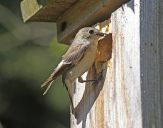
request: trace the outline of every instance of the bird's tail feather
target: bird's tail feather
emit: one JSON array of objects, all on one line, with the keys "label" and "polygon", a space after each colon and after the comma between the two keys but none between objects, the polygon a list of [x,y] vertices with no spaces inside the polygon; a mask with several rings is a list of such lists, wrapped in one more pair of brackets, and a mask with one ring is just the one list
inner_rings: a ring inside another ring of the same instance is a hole
[{"label": "bird's tail feather", "polygon": [[51,75],[41,86],[41,88],[42,88],[49,85],[54,79],[53,79]]},{"label": "bird's tail feather", "polygon": [[47,87],[43,94],[44,95],[47,93],[51,86],[53,82],[52,80],[50,83],[48,83]]},{"label": "bird's tail feather", "polygon": [[41,88],[46,88],[43,94],[44,95],[47,93],[51,86],[53,81],[60,75],[61,75],[64,70],[66,69],[67,65],[68,64],[64,64],[62,60],[58,65],[57,67],[50,76],[41,86]]},{"label": "bird's tail feather", "polygon": [[41,86],[41,88],[47,87],[46,88],[43,94],[44,95],[47,93],[51,86],[56,77],[54,77],[54,71],[50,76]]}]

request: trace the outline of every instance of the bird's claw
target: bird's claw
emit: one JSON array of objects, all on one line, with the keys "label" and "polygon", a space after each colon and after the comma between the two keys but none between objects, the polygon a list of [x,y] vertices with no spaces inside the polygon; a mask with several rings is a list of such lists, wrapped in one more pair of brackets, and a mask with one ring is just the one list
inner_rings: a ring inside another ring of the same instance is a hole
[{"label": "bird's claw", "polygon": [[97,80],[82,80],[84,79],[80,76],[79,78],[78,76],[78,82],[82,83],[89,82],[93,82]]},{"label": "bird's claw", "polygon": [[99,81],[103,80],[103,73],[104,69],[102,69],[102,71],[98,74],[97,75],[97,79],[94,81],[92,83],[93,86],[97,85],[99,82]]}]

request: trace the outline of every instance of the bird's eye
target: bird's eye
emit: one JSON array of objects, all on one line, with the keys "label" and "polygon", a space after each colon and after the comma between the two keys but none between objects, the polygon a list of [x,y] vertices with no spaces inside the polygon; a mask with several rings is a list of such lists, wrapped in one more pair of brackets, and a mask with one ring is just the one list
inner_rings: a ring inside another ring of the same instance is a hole
[{"label": "bird's eye", "polygon": [[94,30],[89,30],[89,34],[94,34]]}]

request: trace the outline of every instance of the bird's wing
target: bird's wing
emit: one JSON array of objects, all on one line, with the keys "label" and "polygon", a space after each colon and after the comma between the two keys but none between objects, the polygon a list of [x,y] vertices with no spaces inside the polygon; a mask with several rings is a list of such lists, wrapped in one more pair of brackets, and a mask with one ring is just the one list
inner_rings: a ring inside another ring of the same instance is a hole
[{"label": "bird's wing", "polygon": [[50,76],[48,78],[41,86],[42,89],[44,86],[45,90],[43,94],[44,95],[47,93],[50,88],[52,83],[55,79],[57,77],[63,73],[61,72],[63,72],[69,67],[71,67],[70,64],[66,63],[62,61],[58,64],[58,65],[54,70]]},{"label": "bird's wing", "polygon": [[85,49],[86,51],[87,45],[77,44],[79,45],[71,45],[71,46],[66,53],[62,56],[62,60],[58,65],[53,72],[49,77],[41,86],[41,87],[45,87],[46,89],[43,94],[44,96],[50,88],[52,83],[57,76],[61,75],[64,71],[69,69],[70,68],[71,68],[80,61],[80,59],[83,57],[84,53]]},{"label": "bird's wing", "polygon": [[51,80],[52,81],[58,76],[62,74],[63,71],[64,73],[64,70],[70,65],[68,63],[64,63],[62,60],[54,70],[47,80],[43,83],[41,87],[43,87],[50,84]]},{"label": "bird's wing", "polygon": [[[85,52],[88,47],[88,45],[82,44],[78,44],[76,45],[72,45],[68,51],[62,56],[62,60],[63,60],[68,63],[71,63],[73,67],[74,66],[83,58]],[[72,110],[74,110],[74,107],[70,91],[68,88],[68,87],[65,82],[65,76],[66,78],[65,74],[63,75],[62,76],[62,81],[66,88],[70,99]]]},{"label": "bird's wing", "polygon": [[72,65],[76,65],[82,58],[83,57],[85,52],[88,47],[88,45],[82,44],[78,44],[74,45],[71,45],[71,46],[66,53],[62,56],[62,60],[67,63],[71,63]]}]

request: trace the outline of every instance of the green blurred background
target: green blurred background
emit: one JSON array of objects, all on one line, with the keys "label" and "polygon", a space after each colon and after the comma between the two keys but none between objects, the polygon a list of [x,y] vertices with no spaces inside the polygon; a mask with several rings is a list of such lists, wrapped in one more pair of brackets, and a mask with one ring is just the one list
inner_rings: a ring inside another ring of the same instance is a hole
[{"label": "green blurred background", "polygon": [[42,96],[43,90],[40,89],[40,86],[43,82],[53,70],[60,58],[68,46],[57,43],[56,38],[56,28],[55,23],[29,23],[27,24],[23,23],[20,8],[20,0],[0,0],[0,127],[7,128],[65,128],[69,127],[69,102],[66,90],[62,85],[60,77],[54,82],[52,87],[46,96]]}]

